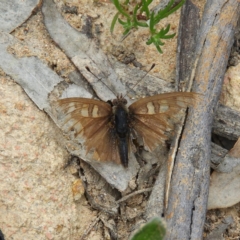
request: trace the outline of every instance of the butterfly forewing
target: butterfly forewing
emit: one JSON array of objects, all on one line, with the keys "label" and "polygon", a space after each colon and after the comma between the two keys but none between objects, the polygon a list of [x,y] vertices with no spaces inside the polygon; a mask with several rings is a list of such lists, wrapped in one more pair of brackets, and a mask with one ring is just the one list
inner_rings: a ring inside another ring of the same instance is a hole
[{"label": "butterfly forewing", "polygon": [[198,94],[194,93],[182,92],[177,92],[173,93],[167,93],[144,98],[139,100],[135,102],[129,106],[130,122],[134,129],[137,133],[143,140],[144,145],[146,149],[152,151],[158,144],[162,142],[168,138],[166,132],[167,132],[173,129],[174,125],[180,118],[176,115],[180,110],[188,107],[194,105],[194,99],[198,99]]},{"label": "butterfly forewing", "polygon": [[60,119],[62,122],[62,127],[65,132],[74,131],[74,136],[76,139],[83,138],[86,151],[86,155],[90,150],[94,150],[93,156],[95,160],[108,161],[113,161],[117,163],[120,163],[116,140],[114,134],[114,130],[111,124],[112,111],[112,107],[107,103],[100,101],[91,99],[79,98],[68,98],[66,99],[62,99],[57,102],[57,110],[62,114]]},{"label": "butterfly forewing", "polygon": [[174,110],[177,111],[181,109],[181,108],[185,108],[194,104],[194,99],[198,98],[198,94],[190,92],[175,92],[171,93],[166,93],[153,96],[140,99],[129,106],[129,110],[135,114],[146,114],[150,115],[163,113],[166,114],[171,114]]}]

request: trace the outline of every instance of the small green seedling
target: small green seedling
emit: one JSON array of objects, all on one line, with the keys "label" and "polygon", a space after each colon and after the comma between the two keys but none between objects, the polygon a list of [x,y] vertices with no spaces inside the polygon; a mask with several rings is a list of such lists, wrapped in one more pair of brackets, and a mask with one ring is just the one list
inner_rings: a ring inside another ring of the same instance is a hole
[{"label": "small green seedling", "polygon": [[139,230],[134,235],[131,239],[132,240],[163,240],[166,233],[166,228],[163,222],[160,218],[153,218],[152,220],[147,223]]},{"label": "small green seedling", "polygon": [[[146,43],[147,45],[154,44],[157,49],[159,53],[163,53],[161,48],[164,44],[163,39],[169,39],[174,37],[176,33],[168,34],[170,28],[170,24],[167,25],[167,27],[160,30],[157,29],[157,24],[163,19],[167,17],[171,14],[176,11],[184,4],[185,0],[181,0],[178,4],[174,4],[175,0],[170,0],[166,7],[158,12],[150,11],[149,6],[153,0],[141,0],[140,3],[136,3],[136,1],[132,0],[133,1],[127,0],[122,3],[118,2],[121,0],[112,0],[113,3],[118,11],[114,17],[111,24],[111,32],[113,32],[117,20],[119,24],[121,24],[124,30],[123,34],[123,38],[127,36],[131,29],[140,27],[144,27],[149,28],[150,37]],[[129,10],[130,6],[131,6],[133,10]],[[133,6],[134,1],[136,5]]]}]

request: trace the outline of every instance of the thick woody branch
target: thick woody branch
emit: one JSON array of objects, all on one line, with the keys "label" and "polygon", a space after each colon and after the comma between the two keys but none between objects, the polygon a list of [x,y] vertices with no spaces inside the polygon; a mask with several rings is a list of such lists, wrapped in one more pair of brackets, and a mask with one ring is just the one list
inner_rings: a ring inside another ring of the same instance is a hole
[{"label": "thick woody branch", "polygon": [[240,116],[240,112],[232,109],[221,104],[219,104],[216,114],[214,118],[213,128],[212,130],[215,134],[226,138],[232,140],[236,140],[239,138],[240,134],[240,121],[239,123]]},{"label": "thick woody branch", "polygon": [[[230,51],[233,41],[234,32],[239,14],[240,10],[240,2],[236,0],[220,0],[218,1],[208,0],[205,6],[201,26],[199,32],[195,31],[192,38],[197,40],[195,51],[194,62],[186,63],[191,65],[184,66],[188,74],[184,73],[184,80],[190,80],[193,84],[192,91],[201,93],[204,97],[197,103],[195,109],[191,110],[184,129],[178,151],[175,159],[175,163],[172,176],[170,192],[166,217],[168,232],[167,239],[201,239],[206,212],[209,182],[209,177],[211,150],[211,131],[214,113],[222,86],[223,77],[225,72]],[[183,14],[187,14],[188,6],[195,3],[192,1],[187,1]],[[187,31],[183,24],[181,31]],[[182,37],[190,36],[181,33]],[[178,76],[183,76],[181,72]],[[189,57],[186,53],[185,57]]]}]

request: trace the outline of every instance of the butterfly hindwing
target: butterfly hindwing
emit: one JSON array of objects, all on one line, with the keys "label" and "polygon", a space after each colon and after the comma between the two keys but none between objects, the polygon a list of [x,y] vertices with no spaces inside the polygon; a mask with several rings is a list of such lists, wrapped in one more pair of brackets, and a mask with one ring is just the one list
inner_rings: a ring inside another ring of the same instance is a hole
[{"label": "butterfly hindwing", "polygon": [[108,161],[113,161],[120,164],[120,160],[117,142],[115,135],[114,129],[111,122],[112,114],[112,107],[107,103],[100,101],[92,99],[80,98],[68,98],[66,99],[62,99],[57,102],[57,110],[61,113],[61,117],[62,127],[65,132],[74,131],[74,136],[76,139],[80,138],[84,138],[84,144],[87,154],[90,150],[94,150],[93,157],[95,160]]},{"label": "butterfly hindwing", "polygon": [[175,92],[173,93],[166,93],[149,97],[144,98],[137,101],[130,105],[129,108],[130,123],[136,132],[138,136],[142,138],[144,145],[145,149],[152,151],[158,144],[162,142],[168,138],[166,132],[170,131],[174,128],[174,124],[179,120],[177,113],[182,109],[186,108],[194,104],[194,99],[198,99],[198,94],[194,93],[184,92]]}]

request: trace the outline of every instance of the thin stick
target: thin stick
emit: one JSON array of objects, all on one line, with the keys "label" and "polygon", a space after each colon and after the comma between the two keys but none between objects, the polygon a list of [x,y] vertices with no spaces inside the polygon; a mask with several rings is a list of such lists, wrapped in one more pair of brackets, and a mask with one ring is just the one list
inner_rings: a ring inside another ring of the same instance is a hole
[{"label": "thin stick", "polygon": [[84,233],[81,237],[80,240],[84,240],[90,232],[100,219],[100,214],[97,218],[96,216],[96,219],[92,222],[88,228],[89,229],[86,229]]},{"label": "thin stick", "polygon": [[147,188],[136,191],[130,194],[125,196],[117,201],[117,203],[119,203],[123,202],[132,197],[138,194],[142,194],[141,193],[150,191],[154,188],[151,187],[149,188]]}]

